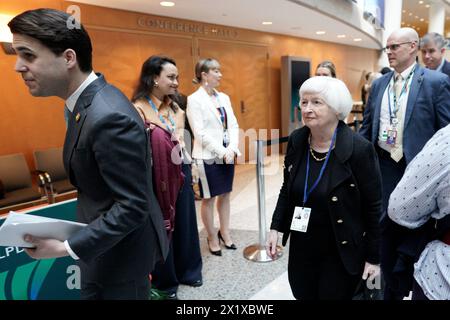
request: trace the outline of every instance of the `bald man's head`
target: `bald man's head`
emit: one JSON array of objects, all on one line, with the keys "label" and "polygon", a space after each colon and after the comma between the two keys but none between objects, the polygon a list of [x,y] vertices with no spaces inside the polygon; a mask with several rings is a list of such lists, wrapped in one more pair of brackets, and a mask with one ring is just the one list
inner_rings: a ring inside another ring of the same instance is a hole
[{"label": "bald man's head", "polygon": [[419,37],[417,33],[414,29],[410,28],[401,28],[391,33],[387,40],[386,49],[390,66],[395,69],[399,73],[406,69],[413,64],[416,60],[417,53],[418,51]]}]

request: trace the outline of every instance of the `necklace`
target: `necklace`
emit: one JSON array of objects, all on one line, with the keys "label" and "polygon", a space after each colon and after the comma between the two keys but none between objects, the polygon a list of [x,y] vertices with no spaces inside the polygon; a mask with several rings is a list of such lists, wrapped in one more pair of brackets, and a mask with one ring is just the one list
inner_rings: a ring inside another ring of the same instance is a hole
[{"label": "necklace", "polygon": [[315,155],[313,150],[311,146],[310,145],[309,150],[311,155],[315,160],[320,162],[321,161],[325,160],[327,156],[327,154],[325,154],[325,156],[321,158],[320,158]]}]

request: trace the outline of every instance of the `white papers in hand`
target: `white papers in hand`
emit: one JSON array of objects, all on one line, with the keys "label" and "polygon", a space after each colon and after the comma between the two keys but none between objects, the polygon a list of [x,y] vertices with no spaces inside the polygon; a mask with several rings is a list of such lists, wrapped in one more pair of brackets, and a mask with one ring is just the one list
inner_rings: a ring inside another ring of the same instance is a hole
[{"label": "white papers in hand", "polygon": [[67,240],[70,236],[87,225],[71,221],[50,218],[27,214],[21,214],[11,211],[3,224],[0,228],[0,246],[12,246],[30,248],[35,247],[31,243],[25,242],[23,238],[27,234],[38,237],[45,238],[56,239],[62,241]]}]

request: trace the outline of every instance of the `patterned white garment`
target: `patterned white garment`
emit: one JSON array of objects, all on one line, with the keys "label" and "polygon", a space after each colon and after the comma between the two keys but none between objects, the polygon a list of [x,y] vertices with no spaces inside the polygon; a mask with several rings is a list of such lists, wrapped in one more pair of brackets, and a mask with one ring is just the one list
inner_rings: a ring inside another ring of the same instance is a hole
[{"label": "patterned white garment", "polygon": [[[408,166],[403,177],[393,192],[390,197],[388,212],[389,216],[394,222],[411,229],[420,227],[431,218],[439,219],[450,214],[450,125],[448,125],[433,136],[418,155],[414,158]],[[438,240],[429,243],[422,253],[419,260],[414,266],[414,277],[424,292],[427,298],[434,300],[450,300],[450,246]]]}]

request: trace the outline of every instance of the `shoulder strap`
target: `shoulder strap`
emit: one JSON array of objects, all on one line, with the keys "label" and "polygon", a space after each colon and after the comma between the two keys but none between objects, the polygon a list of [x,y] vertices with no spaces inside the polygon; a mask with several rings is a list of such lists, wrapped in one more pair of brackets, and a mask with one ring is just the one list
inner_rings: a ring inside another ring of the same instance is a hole
[{"label": "shoulder strap", "polygon": [[137,106],[136,107],[136,108],[141,115],[144,120],[145,123],[149,123],[149,122],[146,117],[144,112],[141,107]]}]

